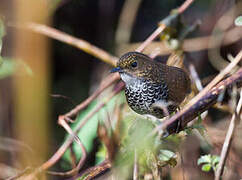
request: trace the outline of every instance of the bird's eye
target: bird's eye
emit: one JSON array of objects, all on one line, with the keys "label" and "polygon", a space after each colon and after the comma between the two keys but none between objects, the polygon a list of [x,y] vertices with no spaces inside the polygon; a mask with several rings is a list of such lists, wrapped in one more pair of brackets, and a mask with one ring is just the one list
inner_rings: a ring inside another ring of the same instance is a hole
[{"label": "bird's eye", "polygon": [[137,62],[135,61],[136,62],[132,62],[131,65],[133,68],[137,67]]}]

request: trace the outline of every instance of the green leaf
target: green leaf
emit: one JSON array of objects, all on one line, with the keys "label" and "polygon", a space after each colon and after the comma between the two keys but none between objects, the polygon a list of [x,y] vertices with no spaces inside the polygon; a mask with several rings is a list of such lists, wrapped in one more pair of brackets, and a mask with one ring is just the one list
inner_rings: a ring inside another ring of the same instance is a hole
[{"label": "green leaf", "polygon": [[212,158],[212,166],[214,170],[215,172],[216,170],[220,160],[220,157],[215,155],[213,155]]},{"label": "green leaf", "polygon": [[0,79],[1,79],[13,74],[14,73],[16,68],[16,64],[13,60],[9,59],[3,59],[1,56],[0,58],[0,64],[1,62],[0,71]]},{"label": "green leaf", "polygon": [[242,26],[242,16],[238,16],[235,20],[234,22],[236,26]]},{"label": "green leaf", "polygon": [[13,75],[11,74],[15,73],[16,69],[20,69],[21,74],[22,76],[25,72],[27,75],[31,75],[33,74],[32,70],[24,61],[20,60],[16,60],[8,58],[4,58],[0,57],[0,79],[5,78],[8,76]]},{"label": "green leaf", "polygon": [[211,155],[209,154],[210,155],[205,155],[200,157],[197,162],[198,166],[199,165],[203,163],[210,163],[211,161]]},{"label": "green leaf", "polygon": [[198,119],[192,126],[185,128],[185,132],[188,134],[191,134],[193,129],[196,129],[204,138],[206,130],[202,123],[202,119],[200,113],[198,116]]},{"label": "green leaf", "polygon": [[31,76],[33,75],[33,72],[30,66],[25,63],[25,62],[21,60],[17,60],[16,62],[17,66],[17,68],[22,68],[22,71],[20,72],[25,73],[28,75]]},{"label": "green leaf", "polygon": [[158,156],[159,161],[159,165],[163,166],[168,165],[173,166],[171,167],[175,167],[177,163],[177,159],[176,161],[177,155],[175,153],[169,150],[160,150],[160,154]]},{"label": "green leaf", "polygon": [[155,152],[156,145],[154,144],[155,138],[154,136],[150,136],[150,134],[154,128],[154,124],[152,122],[141,116],[138,116],[134,113],[130,112],[121,120],[122,126],[128,130],[123,130],[124,133],[122,134],[121,139],[120,151],[116,155],[115,161],[113,163],[113,168],[119,170],[115,172],[115,176],[122,176],[122,179],[128,179],[130,173],[129,170],[131,170],[133,166],[135,151],[138,158],[139,167],[140,171],[145,171],[145,169],[154,170],[158,168],[157,159],[153,157],[157,155],[152,153]]},{"label": "green leaf", "polygon": [[97,153],[96,154],[95,164],[98,164],[104,161],[107,153],[107,150],[103,144],[102,144]]},{"label": "green leaf", "polygon": [[220,158],[219,156],[209,154],[207,155],[201,156],[198,160],[197,164],[199,165],[203,163],[206,163],[202,166],[202,170],[207,172],[208,171],[209,171],[212,167],[214,171],[216,171]]},{"label": "green leaf", "polygon": [[176,154],[174,152],[167,150],[160,150],[160,152],[159,157],[158,155],[159,160],[164,161],[168,161],[172,158],[176,157]]},{"label": "green leaf", "polygon": [[202,167],[202,171],[209,172],[211,169],[211,165],[209,164],[204,164]]},{"label": "green leaf", "polygon": [[[93,147],[93,142],[96,137],[97,137],[97,133],[98,121],[102,121],[107,119],[107,114],[110,114],[115,106],[117,101],[117,98],[120,98],[120,94],[113,98],[107,103],[105,107],[104,107],[87,121],[87,122],[77,134],[86,149],[87,152],[91,152],[91,151]],[[80,113],[77,118],[75,123],[72,125],[72,129],[76,129],[89,112],[96,108],[97,104],[98,104],[97,101],[93,101],[88,107],[88,108]],[[74,152],[78,160],[82,155],[82,152],[80,147],[75,141],[73,145]],[[67,151],[64,155],[63,157],[65,160],[70,162],[71,160],[69,151]],[[118,103],[122,102],[119,99]],[[69,136],[69,134],[66,135]]]}]

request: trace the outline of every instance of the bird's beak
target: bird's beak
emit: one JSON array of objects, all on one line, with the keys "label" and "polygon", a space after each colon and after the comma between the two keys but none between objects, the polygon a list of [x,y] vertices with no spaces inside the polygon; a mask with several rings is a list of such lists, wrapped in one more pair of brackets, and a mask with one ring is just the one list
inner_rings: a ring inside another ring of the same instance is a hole
[{"label": "bird's beak", "polygon": [[123,71],[119,66],[114,68],[110,71],[111,73],[118,72],[123,72]]}]

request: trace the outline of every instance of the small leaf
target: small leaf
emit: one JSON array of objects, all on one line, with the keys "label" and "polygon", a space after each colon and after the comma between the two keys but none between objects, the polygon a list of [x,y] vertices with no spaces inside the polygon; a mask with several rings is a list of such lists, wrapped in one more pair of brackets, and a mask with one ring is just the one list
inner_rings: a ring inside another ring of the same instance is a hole
[{"label": "small leaf", "polygon": [[0,71],[0,79],[1,79],[13,74],[16,68],[16,64],[13,60],[9,59],[2,59],[0,56],[0,64],[1,62]]},{"label": "small leaf", "polygon": [[177,156],[174,152],[167,150],[160,150],[160,153],[158,157],[159,161],[159,165],[163,166],[167,165],[171,165],[169,166],[175,167],[177,163],[177,159],[176,161]]},{"label": "small leaf", "polygon": [[198,119],[195,123],[196,124],[201,124],[202,122],[202,118],[200,113],[199,112]]},{"label": "small leaf", "polygon": [[202,167],[202,171],[209,172],[211,168],[211,165],[209,164],[204,164]]},{"label": "small leaf", "polygon": [[202,156],[198,159],[197,164],[199,165],[203,163],[210,163],[211,161],[211,155],[205,155],[203,156]]},{"label": "small leaf", "polygon": [[107,153],[107,151],[104,145],[102,144],[97,153],[96,152],[95,164],[98,164],[104,161]]},{"label": "small leaf", "polygon": [[238,16],[235,20],[234,22],[236,26],[242,26],[242,16]]},{"label": "small leaf", "polygon": [[216,169],[216,167],[218,164],[220,160],[220,157],[215,155],[213,155],[212,158],[212,164],[215,169]]},{"label": "small leaf", "polygon": [[27,75],[31,75],[33,74],[32,70],[24,61],[20,60],[16,60],[8,58],[4,58],[0,57],[0,79],[4,78],[13,74],[17,69],[21,71],[20,72],[19,74],[24,75],[26,73]]},{"label": "small leaf", "polygon": [[[83,144],[86,149],[87,152],[91,152],[91,151],[93,147],[93,142],[96,137],[97,137],[97,133],[98,121],[101,121],[107,118],[107,112],[108,110],[108,113],[112,112],[116,104],[116,101],[120,96],[121,95],[117,95],[108,102],[104,108],[103,108],[93,116],[88,121],[77,134]],[[83,119],[85,119],[86,115],[91,111],[96,108],[97,104],[98,104],[97,101],[93,101],[88,107],[88,108],[80,113],[77,118],[75,123],[72,125],[72,129],[76,129],[81,122],[82,124]],[[82,154],[82,152],[80,146],[76,143],[74,141],[73,148],[77,159],[81,158]],[[68,161],[70,161],[71,160],[69,151],[68,151],[64,154],[63,158]],[[69,136],[69,134],[66,135]]]},{"label": "small leaf", "polygon": [[176,157],[176,154],[173,152],[168,150],[160,150],[159,159],[162,161],[169,161],[171,157],[172,158]]}]

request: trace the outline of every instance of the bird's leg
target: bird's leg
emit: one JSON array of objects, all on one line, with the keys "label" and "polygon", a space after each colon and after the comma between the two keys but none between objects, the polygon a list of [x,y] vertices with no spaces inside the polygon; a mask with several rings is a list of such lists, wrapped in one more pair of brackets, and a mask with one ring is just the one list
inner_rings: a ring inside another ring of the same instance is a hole
[{"label": "bird's leg", "polygon": [[[176,133],[178,133],[181,126],[181,121],[179,119],[177,123]],[[180,111],[180,107],[178,106],[175,113],[178,113],[176,112]]]},{"label": "bird's leg", "polygon": [[156,114],[161,117],[168,116],[169,116],[169,112],[168,107],[170,104],[162,100],[160,100],[156,102],[151,105],[152,112],[155,114]]}]

